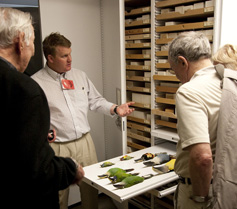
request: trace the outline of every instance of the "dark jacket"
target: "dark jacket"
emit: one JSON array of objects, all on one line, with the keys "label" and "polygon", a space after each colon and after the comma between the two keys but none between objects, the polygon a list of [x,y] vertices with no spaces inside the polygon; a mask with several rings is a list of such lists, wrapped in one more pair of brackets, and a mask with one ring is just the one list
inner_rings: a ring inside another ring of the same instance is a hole
[{"label": "dark jacket", "polygon": [[0,143],[1,145],[1,187],[2,193],[1,198],[6,207],[4,208],[45,209],[54,209],[59,208],[58,203],[58,191],[67,187],[74,181],[76,173],[76,168],[75,164],[71,159],[67,158],[56,157],[47,140],[50,120],[49,110],[47,100],[43,91],[35,81],[26,75],[19,72],[7,61],[0,57],[0,107],[1,121],[0,129],[1,139]]}]

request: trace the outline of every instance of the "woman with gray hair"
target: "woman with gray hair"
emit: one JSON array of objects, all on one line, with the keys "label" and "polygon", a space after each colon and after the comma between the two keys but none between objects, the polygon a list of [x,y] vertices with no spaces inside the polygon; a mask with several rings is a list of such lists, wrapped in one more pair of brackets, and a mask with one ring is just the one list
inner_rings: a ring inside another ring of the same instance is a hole
[{"label": "woman with gray hair", "polygon": [[207,208],[210,203],[211,195],[211,185],[214,149],[216,140],[217,130],[217,124],[219,112],[221,96],[220,80],[211,61],[211,51],[209,42],[206,36],[201,33],[195,32],[186,32],[179,35],[169,46],[169,61],[172,68],[175,72],[177,76],[183,84],[176,93],[177,126],[178,134],[180,139],[177,145],[177,157],[175,165],[175,172],[181,177],[175,195],[175,208],[184,209],[196,209]]},{"label": "woman with gray hair", "polygon": [[4,207],[9,208],[40,209],[58,209],[58,191],[67,187],[73,183],[77,183],[82,179],[84,172],[82,168],[70,158],[56,157],[53,150],[49,145],[47,139],[49,128],[49,110],[47,100],[43,91],[35,81],[23,73],[34,53],[34,32],[31,15],[12,8],[0,8],[0,95],[1,101],[0,106],[2,122],[0,129],[1,135],[1,145],[2,149],[1,156],[1,176],[3,180],[0,187],[3,191],[1,196],[3,201],[8,201]]}]

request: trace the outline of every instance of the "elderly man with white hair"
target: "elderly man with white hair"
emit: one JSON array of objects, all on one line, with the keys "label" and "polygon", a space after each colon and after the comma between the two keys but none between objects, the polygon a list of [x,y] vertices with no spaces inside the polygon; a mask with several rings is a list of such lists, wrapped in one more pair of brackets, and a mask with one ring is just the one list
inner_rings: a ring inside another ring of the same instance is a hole
[{"label": "elderly man with white hair", "polygon": [[35,81],[23,73],[34,53],[34,32],[31,15],[12,8],[0,8],[0,96],[1,100],[0,105],[2,123],[0,128],[1,136],[1,179],[2,177],[1,187],[2,191],[1,198],[5,208],[44,209],[59,209],[58,196],[58,191],[67,187],[73,183],[78,183],[82,178],[84,174],[83,170],[73,159],[60,157],[56,157],[47,140],[49,128],[49,109],[46,97],[43,91]]}]

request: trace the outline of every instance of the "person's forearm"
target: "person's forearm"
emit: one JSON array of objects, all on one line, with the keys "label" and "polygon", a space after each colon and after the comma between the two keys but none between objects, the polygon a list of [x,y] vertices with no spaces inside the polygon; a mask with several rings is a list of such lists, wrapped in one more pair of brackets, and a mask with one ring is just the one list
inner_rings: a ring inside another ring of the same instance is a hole
[{"label": "person's forearm", "polygon": [[208,196],[209,188],[212,176],[212,171],[213,163],[211,150],[209,144],[198,144],[193,146],[190,150],[190,155],[189,168],[191,181],[192,183],[193,195],[198,196],[204,196],[204,197]]},{"label": "person's forearm", "polygon": [[[110,113],[113,115],[116,114],[120,116],[120,117],[124,117],[129,115],[135,110],[134,108],[130,108],[130,106],[134,104],[136,102],[129,102],[122,104],[118,106],[119,105],[113,104],[110,109]],[[115,113],[115,108],[117,105],[116,111]]]}]

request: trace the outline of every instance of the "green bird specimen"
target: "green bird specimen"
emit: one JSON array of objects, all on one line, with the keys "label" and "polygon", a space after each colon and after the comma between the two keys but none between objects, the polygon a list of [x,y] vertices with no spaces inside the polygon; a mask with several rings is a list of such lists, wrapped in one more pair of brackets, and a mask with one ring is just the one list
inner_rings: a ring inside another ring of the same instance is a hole
[{"label": "green bird specimen", "polygon": [[97,176],[100,178],[107,178],[112,177],[118,172],[125,173],[133,170],[135,169],[123,169],[115,167],[116,168],[112,168],[108,170],[105,174],[99,175]]},{"label": "green bird specimen", "polygon": [[132,176],[138,175],[140,173],[132,173],[130,174],[118,171],[114,176],[110,177],[109,178],[109,179],[113,184],[119,182],[120,182],[127,177]]},{"label": "green bird specimen", "polygon": [[108,161],[106,162],[105,162],[102,164],[101,165],[102,168],[105,167],[111,166],[115,164],[113,163]]},{"label": "green bird specimen", "polygon": [[109,177],[109,181],[110,179],[113,184],[115,183],[120,182],[125,178],[129,176],[133,176],[132,175],[127,173],[121,172],[118,171],[114,176]]},{"label": "green bird specimen", "polygon": [[127,188],[139,183],[143,182],[144,180],[144,178],[139,176],[135,176],[131,175],[133,176],[129,176],[124,179],[120,182],[113,184],[114,187],[115,185],[115,187],[120,189],[125,188]]}]

